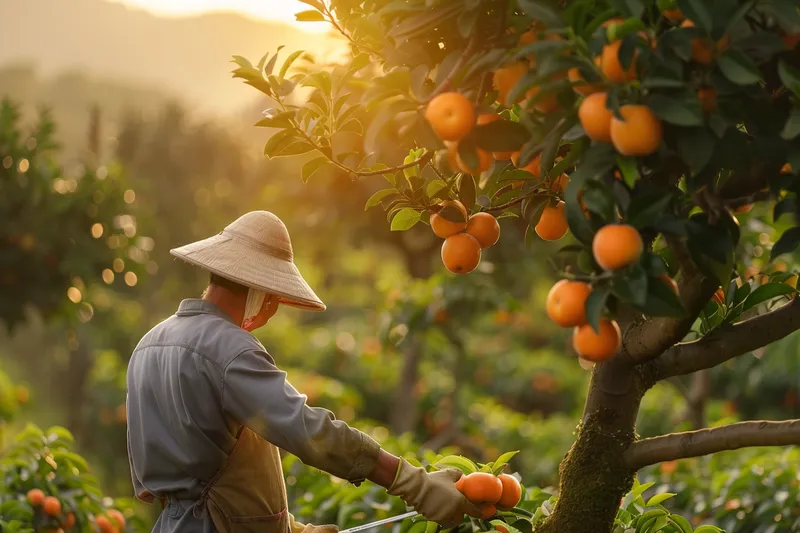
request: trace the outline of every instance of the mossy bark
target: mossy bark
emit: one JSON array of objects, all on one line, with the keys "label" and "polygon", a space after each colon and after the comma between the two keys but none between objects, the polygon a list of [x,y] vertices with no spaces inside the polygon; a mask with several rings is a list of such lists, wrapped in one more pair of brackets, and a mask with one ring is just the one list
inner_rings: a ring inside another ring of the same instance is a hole
[{"label": "mossy bark", "polygon": [[635,439],[635,423],[642,396],[649,386],[648,381],[638,368],[614,360],[595,367],[581,425],[575,442],[560,466],[559,498],[552,515],[536,527],[536,533],[611,533],[621,498],[631,489],[634,473],[625,465],[624,452]]}]

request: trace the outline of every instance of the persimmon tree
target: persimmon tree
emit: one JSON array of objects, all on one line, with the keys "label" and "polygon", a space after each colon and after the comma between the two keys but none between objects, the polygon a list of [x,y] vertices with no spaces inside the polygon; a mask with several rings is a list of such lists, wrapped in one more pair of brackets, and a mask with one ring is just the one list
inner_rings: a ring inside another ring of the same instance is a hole
[{"label": "persimmon tree", "polygon": [[[592,369],[592,380],[575,441],[562,462],[557,504],[534,531],[576,533],[613,530],[620,500],[633,485],[636,471],[648,465],[745,447],[800,444],[800,420],[751,421],[646,439],[637,438],[635,423],[642,397],[659,380],[677,381],[745,355],[800,329],[800,305],[795,298],[797,275],[773,260],[794,251],[800,241],[796,220],[800,145],[800,12],[794,0],[537,1],[533,0],[302,0],[310,9],[296,15],[299,21],[326,21],[347,40],[351,54],[343,65],[314,65],[298,50],[278,64],[278,54],[269,54],[256,63],[235,55],[235,75],[277,102],[257,125],[277,129],[264,147],[266,157],[314,155],[302,165],[303,181],[324,169],[381,184],[365,207],[384,207],[392,230],[402,231],[425,222],[443,239],[442,260],[449,271],[469,275],[494,241],[494,226],[485,214],[515,222],[528,245],[565,238],[565,246],[552,258],[563,278],[548,295],[547,314],[561,326],[574,328],[573,343],[582,365]],[[680,524],[653,521],[648,531],[682,531]]]},{"label": "persimmon tree", "polygon": [[[25,321],[27,310],[35,310],[44,318],[62,317],[74,323],[89,321],[95,312],[88,294],[89,287],[103,279],[108,284],[117,276],[132,285],[144,269],[132,258],[143,253],[135,246],[136,222],[131,205],[136,193],[128,187],[118,165],[101,166],[90,158],[67,165],[60,161],[55,135],[55,126],[48,113],[42,112],[33,126],[23,124],[21,110],[12,101],[4,100],[0,104],[0,249],[0,322],[10,329]],[[90,134],[88,145],[90,151],[96,142]]]}]

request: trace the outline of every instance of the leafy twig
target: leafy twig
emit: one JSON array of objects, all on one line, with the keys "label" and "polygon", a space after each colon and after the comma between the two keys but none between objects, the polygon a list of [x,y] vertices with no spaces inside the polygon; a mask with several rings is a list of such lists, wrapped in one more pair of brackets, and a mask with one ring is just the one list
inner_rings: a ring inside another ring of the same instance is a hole
[{"label": "leafy twig", "polygon": [[328,18],[328,20],[334,28],[352,44],[382,59],[383,56],[380,52],[367,45],[357,41],[342,28],[335,18],[329,7],[324,2],[323,5],[324,13]]},{"label": "leafy twig", "polygon": [[334,159],[323,150],[321,146],[314,141],[309,135],[304,132],[293,119],[291,122],[296,131],[317,151],[325,157],[333,164],[341,170],[353,176],[360,177],[367,177],[396,172],[419,165],[423,165],[430,161],[433,156],[433,152],[428,151],[420,157],[414,161],[393,167],[370,171],[358,171],[340,163]]},{"label": "leafy twig", "polygon": [[428,151],[417,159],[409,163],[407,163],[397,166],[385,169],[381,169],[372,171],[354,171],[350,169],[351,173],[361,177],[372,176],[395,172],[416,166],[417,165],[425,165],[433,158],[434,152]]},{"label": "leafy twig", "polygon": [[523,201],[527,196],[521,195],[509,201],[499,205],[486,208],[482,211],[489,212],[498,212],[503,210],[514,206]]}]

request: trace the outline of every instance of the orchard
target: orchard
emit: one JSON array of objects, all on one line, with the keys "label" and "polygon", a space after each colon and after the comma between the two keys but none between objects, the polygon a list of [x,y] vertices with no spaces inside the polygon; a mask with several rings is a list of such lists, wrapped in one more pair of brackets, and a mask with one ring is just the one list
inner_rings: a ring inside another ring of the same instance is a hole
[{"label": "orchard", "polygon": [[[301,0],[310,9],[297,14],[298,21],[327,22],[350,43],[345,62],[318,65],[300,50],[279,61],[277,52],[255,63],[236,55],[234,74],[274,102],[256,126],[274,129],[263,150],[267,158],[304,156],[301,176],[312,189],[317,173],[340,173],[374,187],[365,209],[384,209],[391,230],[401,232],[423,223],[441,240],[441,263],[456,276],[471,276],[500,239],[518,239],[548,255],[560,278],[543,303],[552,322],[571,331],[577,362],[593,372],[574,442],[562,460],[557,495],[542,497],[524,491],[522,524],[497,506],[503,487],[485,477],[465,478],[464,489],[484,503],[489,527],[510,533],[530,527],[536,532],[693,531],[690,523],[659,506],[670,494],[645,501],[635,473],[646,466],[748,447],[800,445],[800,420],[751,421],[639,439],[635,425],[642,400],[656,383],[704,372],[779,340],[800,328],[796,273],[781,267],[780,256],[794,252],[800,241],[797,198],[800,157],[800,10],[792,0],[761,2],[729,0],[589,1],[506,0],[430,1]],[[695,531],[718,531],[712,525]],[[535,436],[526,445],[536,450]]]}]

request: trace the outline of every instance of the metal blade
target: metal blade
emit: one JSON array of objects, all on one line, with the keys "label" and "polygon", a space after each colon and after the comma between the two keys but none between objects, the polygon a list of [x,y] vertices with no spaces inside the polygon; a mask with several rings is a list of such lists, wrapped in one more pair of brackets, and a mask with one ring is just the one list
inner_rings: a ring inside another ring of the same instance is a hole
[{"label": "metal blade", "polygon": [[384,525],[400,521],[417,516],[419,513],[415,511],[405,513],[384,519],[342,530],[338,533],[354,533],[370,529]]}]

